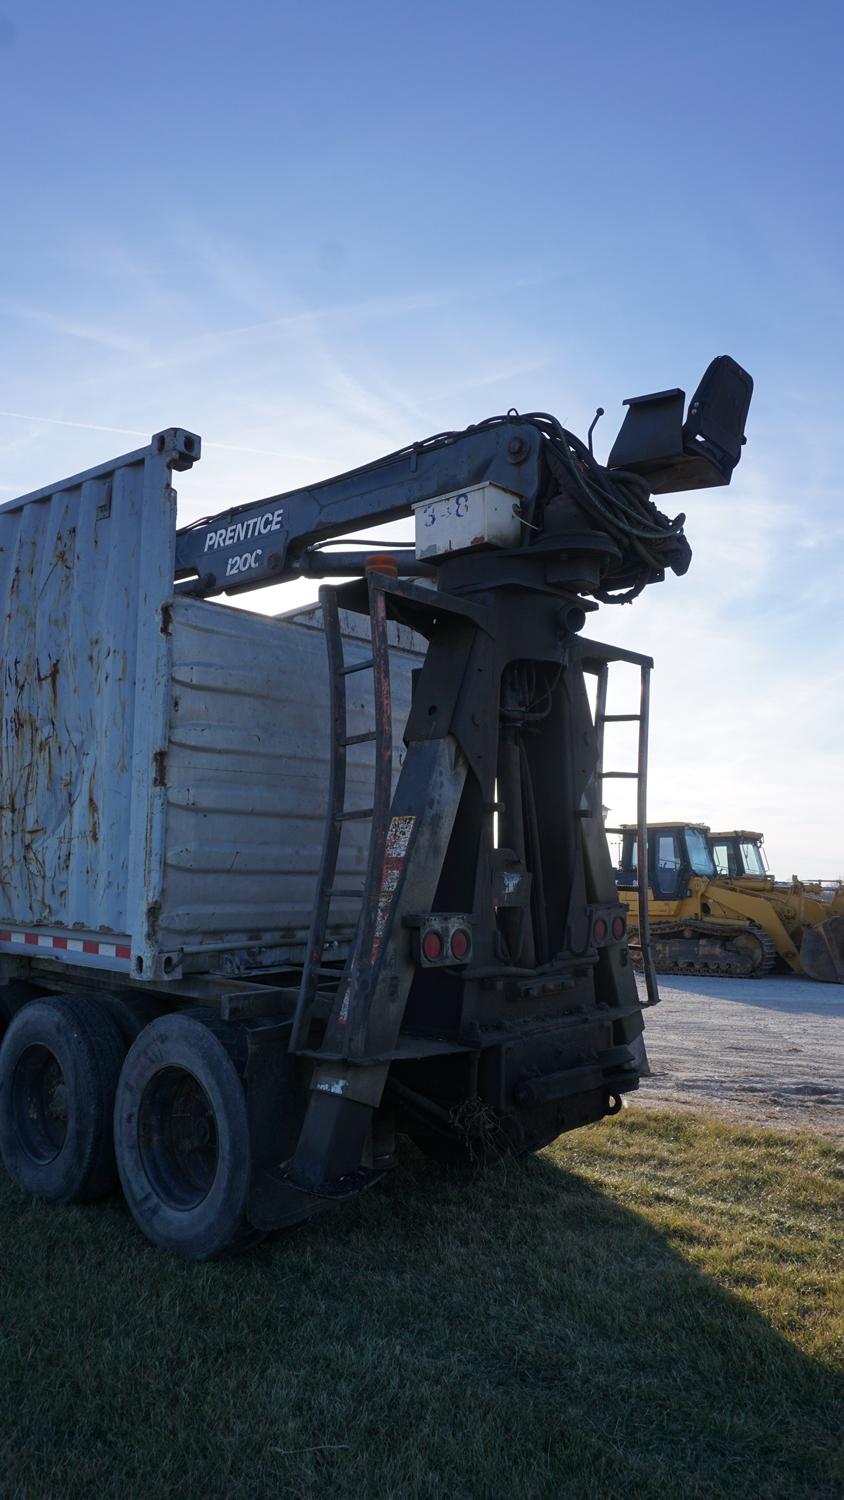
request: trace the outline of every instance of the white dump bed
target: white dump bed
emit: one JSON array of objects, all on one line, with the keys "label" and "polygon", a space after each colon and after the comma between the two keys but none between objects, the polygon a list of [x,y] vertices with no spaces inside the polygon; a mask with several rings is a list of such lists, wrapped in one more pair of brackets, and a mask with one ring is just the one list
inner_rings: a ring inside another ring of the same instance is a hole
[{"label": "white dump bed", "polygon": [[[105,968],[148,980],[211,967],[235,972],[301,957],[313,906],[327,795],[329,744],[328,673],[318,608],[278,619],[173,594],[176,507],[170,466],[186,467],[198,454],[198,439],[173,429],[139,452],[0,508],[0,649],[2,653],[2,739],[0,743],[0,953]],[[410,698],[410,674],[425,645],[405,627],[390,626],[396,773]],[[362,671],[349,677],[349,734],[362,733],[372,725],[372,677]],[[365,807],[371,799],[371,746],[360,746],[350,760],[348,805]],[[353,878],[363,868],[368,828],[348,824],[339,869]],[[369,654],[366,620],[343,616],[345,645],[350,660]],[[333,907],[334,935],[341,946],[354,925],[354,904]]]}]

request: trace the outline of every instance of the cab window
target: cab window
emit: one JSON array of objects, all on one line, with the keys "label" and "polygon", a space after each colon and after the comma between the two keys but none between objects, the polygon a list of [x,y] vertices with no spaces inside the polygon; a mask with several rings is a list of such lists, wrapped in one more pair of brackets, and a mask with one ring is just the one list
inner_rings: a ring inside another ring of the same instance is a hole
[{"label": "cab window", "polygon": [[692,872],[697,875],[713,878],[715,874],[715,867],[707,839],[704,833],[697,829],[687,828],[685,832],[686,847]]},{"label": "cab window", "polygon": [[657,832],[654,866],[654,888],[656,896],[672,898],[679,894],[681,882],[680,878],[682,863],[679,839],[676,833]]},{"label": "cab window", "polygon": [[734,876],[736,872],[734,867],[735,863],[730,844],[725,841],[712,843],[712,853],[715,867],[718,874],[724,877]]},{"label": "cab window", "polygon": [[764,877],[767,873],[761,850],[756,843],[749,841],[740,841],[740,848],[743,865],[746,874],[752,877]]}]

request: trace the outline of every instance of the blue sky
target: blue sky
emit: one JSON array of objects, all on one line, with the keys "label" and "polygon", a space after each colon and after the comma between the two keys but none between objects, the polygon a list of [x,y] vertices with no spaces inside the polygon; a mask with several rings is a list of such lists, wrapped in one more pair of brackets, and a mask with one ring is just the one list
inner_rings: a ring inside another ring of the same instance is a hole
[{"label": "blue sky", "polygon": [[[841,59],[844,52],[844,7],[812,0],[798,8],[764,5],[482,4],[147,4],[143,9],[0,0],[0,500],[139,445],[152,431],[178,422],[204,435],[204,461],[180,483],[184,518],[318,478],[413,439],[511,407],[548,409],[583,433],[598,403],[607,408],[595,445],[605,455],[628,395],[678,384],[690,391],[713,354],[731,352],[757,381],[745,453],[731,489],[678,497],[695,555],[690,574],[652,589],[629,610],[602,610],[592,632],[655,656],[652,814],[762,827],[777,874],[844,874],[842,516],[839,448],[844,340]],[[255,605],[279,610],[292,601],[266,590]]]}]

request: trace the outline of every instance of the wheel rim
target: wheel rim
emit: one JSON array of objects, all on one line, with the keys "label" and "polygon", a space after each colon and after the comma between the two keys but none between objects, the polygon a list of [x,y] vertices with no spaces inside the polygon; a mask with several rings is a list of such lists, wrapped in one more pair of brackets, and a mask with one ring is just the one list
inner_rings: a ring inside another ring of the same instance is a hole
[{"label": "wheel rim", "polygon": [[45,1045],[31,1045],[22,1053],[15,1067],[12,1084],[12,1091],[15,1125],[21,1147],[33,1161],[44,1166],[57,1158],[65,1143],[69,1124],[68,1091],[58,1057]]},{"label": "wheel rim", "polygon": [[209,1096],[195,1076],[185,1069],[170,1067],[160,1071],[149,1081],[142,1095],[138,1117],[139,1149],[145,1173],[159,1199],[170,1208],[186,1211],[196,1208],[208,1196],[216,1176],[219,1154],[216,1118]]}]

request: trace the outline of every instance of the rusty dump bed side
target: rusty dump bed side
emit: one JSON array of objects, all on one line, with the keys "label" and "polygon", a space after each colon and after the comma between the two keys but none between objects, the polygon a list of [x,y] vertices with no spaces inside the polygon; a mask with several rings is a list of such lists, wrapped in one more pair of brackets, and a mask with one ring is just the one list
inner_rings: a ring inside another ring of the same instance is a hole
[{"label": "rusty dump bed side", "polygon": [[[223,967],[232,973],[303,955],[313,904],[325,813],[329,749],[328,674],[319,609],[278,618],[173,595],[176,507],[171,468],[190,466],[175,429],[146,448],[0,508],[0,643],[2,678],[0,761],[0,955],[105,969],[146,981]],[[403,752],[400,734],[410,706],[410,674],[424,644],[407,629],[392,624],[390,640],[396,732],[395,775]],[[359,673],[350,698],[350,733],[363,733],[373,722],[371,673]],[[364,744],[350,756],[350,785],[365,806],[370,791],[372,748]],[[344,838],[341,872],[356,877],[365,865],[366,830],[358,824]],[[345,615],[342,627],[349,660],[368,655],[365,622]],[[339,945],[348,940],[357,913],[350,903],[337,902],[333,915]]]},{"label": "rusty dump bed side", "polygon": [[160,884],[164,806],[163,791],[154,785],[154,754],[164,744],[167,658],[161,610],[172,589],[176,500],[170,470],[179,437],[165,434],[165,440],[0,508],[0,663],[2,667],[2,722],[0,748],[0,945],[5,951],[50,949],[104,966],[128,967],[128,950],[142,954],[145,948],[144,913],[148,894]]}]

